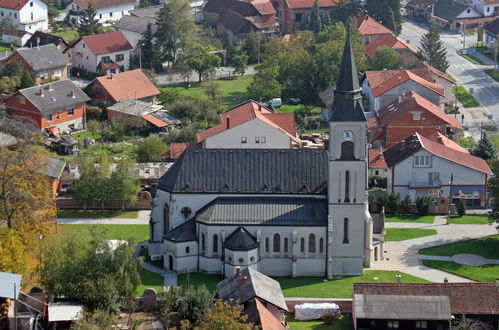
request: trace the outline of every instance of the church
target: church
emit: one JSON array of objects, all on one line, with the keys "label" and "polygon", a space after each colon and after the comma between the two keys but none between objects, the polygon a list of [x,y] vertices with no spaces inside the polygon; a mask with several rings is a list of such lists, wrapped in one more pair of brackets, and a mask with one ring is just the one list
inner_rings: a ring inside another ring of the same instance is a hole
[{"label": "church", "polygon": [[362,105],[362,98],[349,32],[345,44],[329,127],[330,141],[328,150],[282,149],[188,149],[159,180],[157,193],[152,203],[150,226],[149,255],[153,258],[163,257],[165,269],[180,272],[202,272],[232,276],[238,268],[252,268],[271,276],[324,276],[329,278],[361,274],[382,251],[382,241],[373,238],[373,221],[368,209],[367,188],[368,155],[367,150],[367,124]]}]

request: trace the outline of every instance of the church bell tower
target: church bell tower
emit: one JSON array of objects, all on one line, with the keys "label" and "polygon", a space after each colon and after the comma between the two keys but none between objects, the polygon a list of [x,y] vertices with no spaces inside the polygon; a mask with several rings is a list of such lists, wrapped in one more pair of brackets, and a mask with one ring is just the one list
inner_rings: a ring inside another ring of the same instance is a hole
[{"label": "church bell tower", "polygon": [[363,273],[365,244],[372,244],[366,234],[369,229],[370,217],[367,205],[367,171],[368,165],[367,142],[367,122],[362,105],[362,96],[351,42],[350,27],[349,27],[340,68],[340,72],[334,93],[334,101],[329,126],[330,141],[329,146],[328,211],[328,250],[327,274],[329,278],[347,275],[357,275]]}]

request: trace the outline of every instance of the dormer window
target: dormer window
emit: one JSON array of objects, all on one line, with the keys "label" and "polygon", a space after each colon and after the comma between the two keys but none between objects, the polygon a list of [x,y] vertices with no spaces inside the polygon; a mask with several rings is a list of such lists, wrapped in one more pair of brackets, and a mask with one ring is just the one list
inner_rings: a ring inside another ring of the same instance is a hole
[{"label": "dormer window", "polygon": [[419,112],[414,112],[413,115],[413,120],[421,120],[421,113]]}]

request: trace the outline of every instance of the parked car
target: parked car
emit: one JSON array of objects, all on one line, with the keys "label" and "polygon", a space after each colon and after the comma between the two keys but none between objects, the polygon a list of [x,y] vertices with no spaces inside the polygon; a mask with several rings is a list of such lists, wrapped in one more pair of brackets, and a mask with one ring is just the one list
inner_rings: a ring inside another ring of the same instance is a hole
[{"label": "parked car", "polygon": [[280,107],[282,105],[282,101],[281,98],[274,98],[270,100],[267,103],[268,106],[278,108],[276,107]]}]

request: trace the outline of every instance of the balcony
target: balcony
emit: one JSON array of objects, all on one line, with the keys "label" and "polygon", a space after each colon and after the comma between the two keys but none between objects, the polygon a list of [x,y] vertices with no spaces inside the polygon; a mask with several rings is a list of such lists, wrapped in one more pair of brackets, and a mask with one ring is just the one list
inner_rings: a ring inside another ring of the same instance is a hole
[{"label": "balcony", "polygon": [[440,181],[441,180],[425,181],[418,181],[410,180],[408,184],[410,188],[440,188],[442,185]]}]

